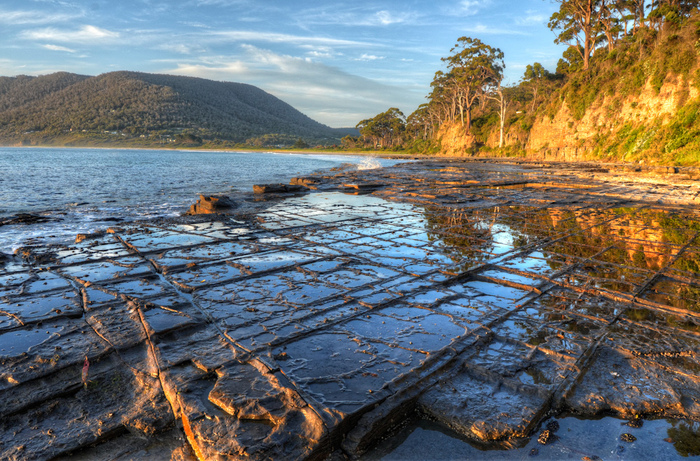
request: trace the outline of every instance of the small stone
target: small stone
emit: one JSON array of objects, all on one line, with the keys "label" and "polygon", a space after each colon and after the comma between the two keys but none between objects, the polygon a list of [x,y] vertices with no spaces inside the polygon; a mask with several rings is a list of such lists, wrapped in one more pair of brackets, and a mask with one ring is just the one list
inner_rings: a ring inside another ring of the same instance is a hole
[{"label": "small stone", "polygon": [[539,449],[537,448],[532,448],[529,453],[528,456],[533,457],[538,455],[539,453]]},{"label": "small stone", "polygon": [[633,428],[641,428],[643,425],[644,421],[641,419],[639,419],[635,418],[624,424],[627,426]]},{"label": "small stone", "polygon": [[558,431],[560,427],[560,424],[555,420],[551,421],[546,424],[547,431],[548,430],[553,433]]},{"label": "small stone", "polygon": [[538,438],[538,442],[543,445],[546,445],[555,441],[555,437],[553,433],[548,430],[543,430],[540,434]]},{"label": "small stone", "polygon": [[620,436],[620,440],[624,442],[631,443],[635,441],[636,441],[636,437],[628,433],[625,433]]}]

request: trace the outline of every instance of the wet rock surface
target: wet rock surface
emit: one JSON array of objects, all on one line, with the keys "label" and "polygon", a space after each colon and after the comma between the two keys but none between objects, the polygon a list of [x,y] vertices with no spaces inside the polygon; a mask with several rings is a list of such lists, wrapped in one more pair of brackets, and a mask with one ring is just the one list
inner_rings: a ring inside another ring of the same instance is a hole
[{"label": "wet rock surface", "polygon": [[[543,447],[556,442],[558,428],[541,425],[552,415],[565,410],[584,415],[611,413],[634,422],[652,416],[700,420],[700,307],[700,187],[694,181],[632,180],[623,169],[544,164],[492,163],[435,160],[376,170],[347,170],[303,179],[317,189],[304,195],[250,202],[215,218],[128,224],[60,246],[31,246],[0,262],[0,459],[46,459],[63,456],[187,459],[313,459],[358,457],[401,422],[421,414],[472,439],[490,443],[546,435]],[[85,381],[81,373],[86,355],[90,363]]]},{"label": "wet rock surface", "polygon": [[235,202],[230,198],[226,196],[208,196],[200,195],[199,200],[191,206],[187,213],[189,215],[221,213],[236,207]]}]

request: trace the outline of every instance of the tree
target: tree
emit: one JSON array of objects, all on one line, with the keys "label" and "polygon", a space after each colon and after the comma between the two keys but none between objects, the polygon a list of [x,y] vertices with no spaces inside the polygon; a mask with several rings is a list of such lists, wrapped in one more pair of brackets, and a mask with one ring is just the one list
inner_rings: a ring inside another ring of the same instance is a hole
[{"label": "tree", "polygon": [[310,147],[308,143],[301,138],[298,138],[292,147],[295,148],[301,149],[305,149]]},{"label": "tree", "polygon": [[624,26],[624,33],[626,36],[629,32],[629,23],[632,22],[632,33],[636,33],[639,28],[644,26],[645,22],[645,0],[614,0],[611,6],[616,12],[619,17],[621,25]]},{"label": "tree", "polygon": [[622,19],[618,13],[616,5],[623,2],[619,0],[600,0],[600,14],[599,21],[600,29],[602,29],[609,52],[613,51],[617,39],[622,29]]},{"label": "tree", "polygon": [[442,59],[447,65],[448,73],[441,76],[445,78],[446,87],[452,96],[454,103],[459,110],[461,121],[469,133],[472,123],[472,109],[477,100],[485,94],[487,88],[495,86],[500,83],[505,65],[503,61],[504,55],[501,50],[485,44],[478,39],[474,39],[467,37],[460,37],[458,42],[450,51],[452,55]]},{"label": "tree", "polygon": [[696,0],[652,0],[650,6],[649,19],[654,21],[659,30],[662,26],[665,30],[672,26],[679,26],[685,19],[689,17],[692,12],[697,10],[700,3],[700,1]]},{"label": "tree", "polygon": [[494,87],[490,93],[486,93],[486,98],[495,101],[498,105],[498,112],[500,124],[499,143],[499,148],[502,148],[504,144],[504,140],[505,120],[506,115],[508,106],[508,101],[504,93],[503,88],[501,85],[501,81],[499,80],[496,87]]},{"label": "tree", "polygon": [[548,81],[551,77],[551,73],[544,68],[540,63],[536,62],[532,65],[527,65],[523,78],[523,83],[530,88],[533,97],[530,111],[534,111],[540,94],[542,90],[546,85]]},{"label": "tree", "polygon": [[360,132],[361,137],[371,142],[375,147],[387,148],[385,147],[393,147],[401,142],[405,128],[405,115],[397,108],[391,108],[384,112],[379,114],[373,118],[361,121],[356,127]]},{"label": "tree", "polygon": [[598,34],[601,9],[601,0],[555,0],[561,4],[559,11],[555,12],[550,18],[549,27],[552,31],[559,31],[554,43],[572,45],[581,55],[584,70],[589,69],[589,61],[596,43]]},{"label": "tree", "polygon": [[413,139],[418,139],[419,137],[423,140],[426,140],[432,134],[433,122],[433,117],[431,113],[429,104],[421,104],[413,113],[408,116],[406,123],[406,130]]},{"label": "tree", "polygon": [[581,52],[580,47],[570,46],[563,54],[557,65],[556,72],[557,74],[566,75],[577,71],[583,68],[583,60],[581,56]]}]

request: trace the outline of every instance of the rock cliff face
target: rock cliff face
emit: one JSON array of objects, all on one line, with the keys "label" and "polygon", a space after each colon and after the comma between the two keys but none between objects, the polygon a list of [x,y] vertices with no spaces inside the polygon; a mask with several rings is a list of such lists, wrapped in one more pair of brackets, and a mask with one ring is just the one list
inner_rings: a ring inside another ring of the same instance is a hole
[{"label": "rock cliff face", "polygon": [[471,155],[472,150],[476,143],[475,137],[466,133],[466,128],[460,123],[447,123],[442,125],[438,133],[438,137],[442,147],[442,151],[445,155],[454,156],[464,156]]},{"label": "rock cliff face", "polygon": [[[528,152],[536,156],[571,161],[590,159],[592,150],[601,145],[601,138],[609,136],[619,136],[622,129],[626,126],[642,127],[647,126],[652,129],[652,125],[658,122],[663,126],[667,124],[680,108],[698,98],[698,90],[681,77],[669,74],[658,93],[648,81],[638,95],[632,95],[621,100],[615,95],[600,94],[580,120],[576,120],[567,103],[563,103],[552,119],[547,114],[538,117],[530,130],[526,145]],[[635,146],[630,146],[633,151]]]}]

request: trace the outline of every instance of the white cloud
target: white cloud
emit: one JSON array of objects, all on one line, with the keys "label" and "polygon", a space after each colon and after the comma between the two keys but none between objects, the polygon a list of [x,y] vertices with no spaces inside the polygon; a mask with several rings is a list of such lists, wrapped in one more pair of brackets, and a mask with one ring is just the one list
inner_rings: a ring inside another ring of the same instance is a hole
[{"label": "white cloud", "polygon": [[77,18],[83,16],[78,14],[54,13],[49,13],[38,11],[14,11],[0,10],[0,23],[10,25],[28,25],[53,24],[75,20]]},{"label": "white cloud", "polygon": [[543,14],[541,14],[534,10],[527,10],[524,17],[518,17],[515,24],[527,26],[534,25],[543,25],[547,23],[549,18]]},{"label": "white cloud", "polygon": [[325,46],[374,46],[370,43],[351,40],[337,39],[328,37],[310,36],[304,36],[271,32],[245,31],[213,31],[206,36],[234,42],[261,42],[290,44],[298,46],[318,45]]},{"label": "white cloud", "polygon": [[464,28],[464,31],[474,34],[487,35],[527,35],[527,33],[520,31],[512,29],[507,29],[494,27],[480,23],[478,23]]},{"label": "white cloud", "polygon": [[255,85],[287,102],[310,117],[332,126],[353,126],[362,119],[375,115],[403,101],[410,107],[402,107],[409,113],[423,101],[425,95],[418,91],[412,92],[404,87],[399,87],[383,84],[376,81],[348,73],[339,69],[306,59],[277,53],[245,44],[243,48],[245,54],[241,57],[212,57],[195,62],[178,64],[176,68],[162,70],[168,73],[201,77],[219,80],[244,82]]},{"label": "white cloud", "polygon": [[491,4],[491,0],[461,0],[459,4],[458,10],[461,15],[471,16],[476,14],[480,11]]},{"label": "white cloud", "polygon": [[226,7],[242,5],[249,5],[251,1],[247,0],[193,0],[191,3],[195,6],[222,6]]},{"label": "white cloud", "polygon": [[43,48],[54,51],[59,51],[71,53],[75,53],[77,51],[76,50],[69,48],[61,46],[49,44],[42,45]]},{"label": "white cloud", "polygon": [[311,58],[322,59],[328,59],[333,58],[341,54],[338,53],[331,47],[322,46],[318,47],[314,47],[306,45],[300,48],[306,48],[310,50],[305,55]]},{"label": "white cloud", "polygon": [[332,5],[319,8],[302,10],[296,14],[297,21],[300,26],[306,28],[311,25],[341,25],[346,27],[361,26],[387,26],[397,24],[415,24],[419,18],[419,15],[410,11],[392,12],[387,10],[380,10],[370,11],[365,7],[354,7],[342,9],[339,5]]},{"label": "white cloud", "polygon": [[371,61],[382,60],[386,58],[384,56],[380,56],[372,55],[365,53],[360,56],[357,60],[362,61]]},{"label": "white cloud", "polygon": [[197,53],[201,53],[205,51],[202,47],[194,46],[187,45],[180,43],[165,43],[157,46],[156,48],[161,50],[173,52],[179,54],[187,55],[191,55]]},{"label": "white cloud", "polygon": [[78,29],[68,30],[64,30],[53,28],[47,28],[34,30],[30,30],[20,33],[20,37],[31,40],[44,41],[51,41],[69,43],[85,43],[90,44],[114,41],[120,37],[120,33],[111,31],[90,25],[85,25]]},{"label": "white cloud", "polygon": [[372,25],[377,24],[386,25],[399,24],[408,22],[412,19],[413,15],[408,13],[393,14],[386,10],[382,10],[374,14],[374,16],[370,18],[368,25]]}]

